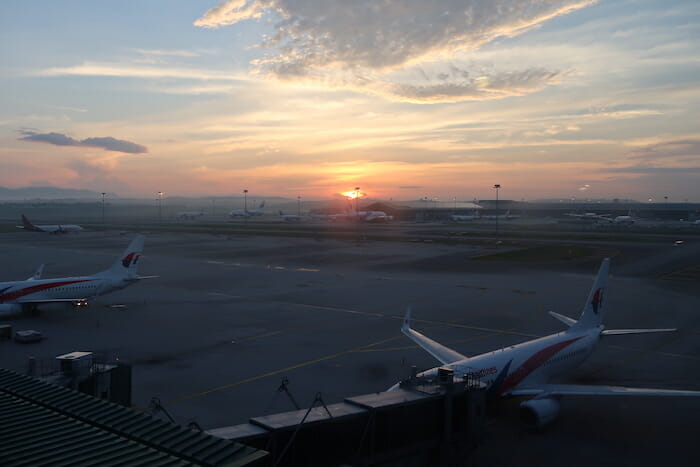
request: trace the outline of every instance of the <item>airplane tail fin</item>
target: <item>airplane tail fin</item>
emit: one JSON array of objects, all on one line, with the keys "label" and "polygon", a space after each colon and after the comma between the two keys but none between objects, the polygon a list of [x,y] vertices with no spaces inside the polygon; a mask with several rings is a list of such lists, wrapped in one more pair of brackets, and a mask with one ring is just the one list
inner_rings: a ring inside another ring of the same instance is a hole
[{"label": "airplane tail fin", "polygon": [[265,200],[263,200],[259,206],[259,209],[263,209],[265,205]]},{"label": "airplane tail fin", "polygon": [[284,214],[282,210],[279,210],[279,214],[280,216],[284,216]]},{"label": "airplane tail fin", "polygon": [[593,328],[598,327],[602,324],[604,307],[604,295],[607,288],[608,276],[609,276],[610,258],[605,258],[602,262],[592,288],[591,289],[579,320],[571,327],[582,328]]},{"label": "airplane tail fin", "polygon": [[137,235],[131,242],[120,257],[116,260],[110,268],[102,272],[101,275],[133,278],[137,277],[137,270],[139,261],[144,245],[145,236],[141,235]]},{"label": "airplane tail fin", "polygon": [[31,223],[25,215],[21,215],[23,227],[25,230],[34,231],[41,231],[41,230]]}]

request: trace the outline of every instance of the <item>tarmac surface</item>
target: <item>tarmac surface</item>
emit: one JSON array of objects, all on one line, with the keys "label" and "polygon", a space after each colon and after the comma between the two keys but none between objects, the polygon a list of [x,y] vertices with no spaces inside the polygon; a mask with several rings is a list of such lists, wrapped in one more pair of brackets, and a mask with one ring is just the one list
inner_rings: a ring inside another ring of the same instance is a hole
[{"label": "tarmac surface", "polygon": [[[290,379],[289,389],[302,407],[308,407],[318,391],[329,404],[346,397],[384,390],[409,374],[411,364],[423,370],[438,364],[399,332],[405,307],[412,306],[415,329],[466,355],[473,355],[562,330],[562,325],[547,314],[548,309],[577,318],[603,255],[613,255],[605,321],[608,328],[678,327],[676,333],[606,338],[588,361],[565,380],[574,383],[700,390],[700,289],[696,276],[681,273],[700,264],[700,243],[691,241],[676,249],[670,243],[598,245],[594,257],[565,262],[551,261],[521,263],[479,260],[477,256],[498,251],[494,246],[280,237],[144,231],[147,237],[139,274],[161,276],[94,300],[86,310],[51,304],[38,315],[1,320],[18,330],[37,329],[48,338],[37,344],[0,343],[0,366],[23,371],[30,355],[44,360],[73,351],[95,351],[130,361],[133,366],[133,403],[145,411],[155,395],[179,424],[195,421],[205,429],[244,423],[251,417],[293,409],[291,402],[276,391],[283,376]],[[518,422],[518,400],[506,400],[491,407],[485,442],[473,460],[479,466],[524,465],[558,466],[563,465],[700,465],[700,452],[695,445],[700,431],[700,398],[571,398],[563,398],[559,419],[539,433],[524,430]],[[52,235],[24,232],[0,234],[1,282],[29,277],[40,263],[46,263],[44,278],[91,274],[109,267],[133,237],[133,232],[85,232],[73,235]]]}]

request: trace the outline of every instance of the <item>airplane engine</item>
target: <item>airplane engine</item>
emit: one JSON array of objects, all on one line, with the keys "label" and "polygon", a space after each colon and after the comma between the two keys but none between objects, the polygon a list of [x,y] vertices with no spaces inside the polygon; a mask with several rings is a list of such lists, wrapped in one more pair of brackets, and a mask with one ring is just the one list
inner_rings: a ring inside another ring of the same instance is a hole
[{"label": "airplane engine", "polygon": [[0,317],[8,317],[16,315],[22,312],[23,308],[21,304],[0,304]]},{"label": "airplane engine", "polygon": [[560,405],[558,401],[552,398],[536,398],[524,402],[520,404],[520,417],[522,422],[529,428],[539,428],[544,426],[551,422],[558,416]]}]

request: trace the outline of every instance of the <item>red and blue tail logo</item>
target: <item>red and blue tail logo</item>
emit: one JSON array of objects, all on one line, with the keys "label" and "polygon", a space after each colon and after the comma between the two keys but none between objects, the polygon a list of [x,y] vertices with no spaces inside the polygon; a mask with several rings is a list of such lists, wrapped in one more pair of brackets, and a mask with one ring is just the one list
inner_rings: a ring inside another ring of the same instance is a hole
[{"label": "red and blue tail logo", "polygon": [[122,259],[122,264],[125,268],[129,268],[131,265],[135,265],[140,257],[139,253],[133,252],[131,253],[130,253]]},{"label": "red and blue tail logo", "polygon": [[591,302],[592,310],[593,308],[594,313],[598,314],[599,313],[599,309],[602,308],[603,300],[603,289],[602,288],[598,289],[597,289],[595,293]]}]

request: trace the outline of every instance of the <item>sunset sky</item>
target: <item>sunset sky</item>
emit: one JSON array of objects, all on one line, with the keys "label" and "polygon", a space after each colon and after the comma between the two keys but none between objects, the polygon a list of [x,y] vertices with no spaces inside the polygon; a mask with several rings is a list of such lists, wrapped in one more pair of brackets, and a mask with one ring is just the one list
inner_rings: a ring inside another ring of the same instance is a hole
[{"label": "sunset sky", "polygon": [[493,184],[500,183],[502,199],[566,198],[630,198],[639,200],[700,201],[700,1],[690,1],[402,0],[245,0],[45,1],[31,0],[0,2],[0,187],[53,186],[113,192],[123,197],[150,197],[159,190],[171,196],[238,195],[244,188],[261,195],[328,197],[360,187],[368,197],[403,199],[432,198],[453,199],[493,198]]}]

